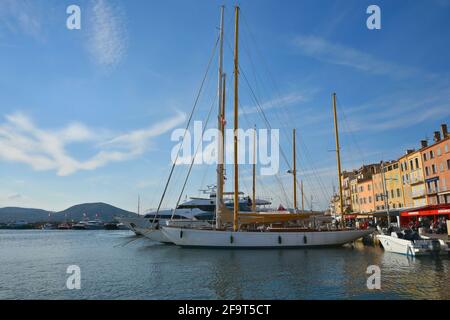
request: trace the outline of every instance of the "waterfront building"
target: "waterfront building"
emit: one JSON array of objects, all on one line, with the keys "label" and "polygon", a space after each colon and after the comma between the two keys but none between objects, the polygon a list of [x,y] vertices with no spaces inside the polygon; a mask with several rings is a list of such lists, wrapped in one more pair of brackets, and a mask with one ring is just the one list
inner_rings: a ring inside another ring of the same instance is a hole
[{"label": "waterfront building", "polygon": [[[403,190],[404,202],[405,207],[411,208],[412,207],[419,207],[427,204],[426,198],[425,183],[424,179],[422,158],[420,150],[407,150],[404,156],[400,157],[398,161],[400,168],[401,182]],[[422,149],[426,146],[422,143]]]},{"label": "waterfront building", "polygon": [[424,165],[425,191],[426,193],[427,203],[431,205],[442,204],[450,204],[450,136],[448,133],[446,124],[441,124],[441,132],[437,131],[434,132],[434,143],[428,147],[426,140],[422,141],[421,157]]},{"label": "waterfront building", "polygon": [[352,196],[351,181],[356,178],[357,172],[355,171],[348,172],[344,171],[341,177],[342,181],[344,204],[344,213],[352,212]]},{"label": "waterfront building", "polygon": [[384,163],[384,173],[387,193],[388,195],[389,209],[395,209],[404,208],[405,204],[403,192],[400,175],[400,170],[398,161],[392,161]]},{"label": "waterfront building", "polygon": [[374,201],[375,211],[380,211],[385,209],[385,202],[384,195],[385,193],[383,183],[383,177],[382,172],[378,172],[372,176],[373,187],[374,195]]},{"label": "waterfront building", "polygon": [[358,180],[356,177],[352,177],[354,178],[350,180],[351,200],[352,212],[360,212],[359,201],[357,187],[358,189]]},{"label": "waterfront building", "polygon": [[356,177],[357,181],[357,189],[359,212],[364,213],[375,212],[375,195],[373,181],[373,176],[380,172],[380,164],[372,164],[370,165],[365,165],[359,169]]}]

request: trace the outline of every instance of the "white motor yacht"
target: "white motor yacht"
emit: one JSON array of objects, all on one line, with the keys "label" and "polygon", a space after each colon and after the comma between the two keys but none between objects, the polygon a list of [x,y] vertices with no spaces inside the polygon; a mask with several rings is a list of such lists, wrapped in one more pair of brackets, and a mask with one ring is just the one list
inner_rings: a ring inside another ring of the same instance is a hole
[{"label": "white motor yacht", "polygon": [[410,230],[406,230],[402,231],[399,230],[390,232],[390,235],[377,235],[377,237],[380,241],[385,251],[397,253],[412,256],[437,255],[447,255],[450,251],[449,247],[443,240],[437,239],[432,239],[428,237],[422,236]]}]

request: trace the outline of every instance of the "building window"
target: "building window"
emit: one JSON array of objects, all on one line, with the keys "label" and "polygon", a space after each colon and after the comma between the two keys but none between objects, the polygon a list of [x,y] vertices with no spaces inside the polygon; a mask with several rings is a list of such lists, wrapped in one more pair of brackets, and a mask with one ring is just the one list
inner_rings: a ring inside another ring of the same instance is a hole
[{"label": "building window", "polygon": [[371,191],[371,185],[369,183],[368,187],[368,191]]},{"label": "building window", "polygon": [[433,159],[434,157],[434,155],[433,150],[430,150],[430,159]]},{"label": "building window", "polygon": [[398,187],[396,191],[397,191],[397,197],[400,197],[401,195],[400,190]]},{"label": "building window", "polygon": [[444,170],[444,164],[442,163],[440,163],[440,172],[443,172]]},{"label": "building window", "polygon": [[427,155],[425,152],[423,155],[423,160],[426,161],[427,161]]},{"label": "building window", "polygon": [[436,174],[437,170],[436,172],[436,166],[434,163],[432,166],[432,173],[435,174]]},{"label": "building window", "polygon": [[419,163],[418,158],[415,158],[416,168],[417,170],[419,167]]},{"label": "building window", "polygon": [[446,153],[449,152],[449,148],[447,143],[444,147],[444,149]]},{"label": "building window", "polygon": [[414,170],[413,161],[414,160],[410,160],[410,167],[411,171]]},{"label": "building window", "polygon": [[394,190],[391,190],[391,198],[394,198]]},{"label": "building window", "polygon": [[372,203],[372,198],[373,197],[369,196],[369,203]]},{"label": "building window", "polygon": [[429,167],[425,167],[425,172],[426,176],[429,176]]},{"label": "building window", "polygon": [[447,169],[450,170],[450,159],[448,159],[447,162]]},{"label": "building window", "polygon": [[439,146],[437,149],[437,156],[441,156],[441,150]]}]

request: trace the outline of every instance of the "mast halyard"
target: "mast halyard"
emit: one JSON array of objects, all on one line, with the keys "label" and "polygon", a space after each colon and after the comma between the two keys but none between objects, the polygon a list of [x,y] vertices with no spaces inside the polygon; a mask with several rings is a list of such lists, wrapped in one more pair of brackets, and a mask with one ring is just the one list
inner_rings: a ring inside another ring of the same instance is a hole
[{"label": "mast halyard", "polygon": [[239,8],[237,5],[235,8],[235,39],[234,62],[234,201],[233,224],[233,230],[238,232],[238,224],[239,196],[239,187],[238,154],[238,66],[238,47],[239,25]]},{"label": "mast halyard", "polygon": [[221,6],[220,32],[219,55],[219,59],[218,66],[219,64],[218,77],[218,128],[220,135],[218,138],[218,146],[217,169],[217,179],[216,186],[217,184],[216,195],[216,228],[221,228],[221,216],[223,204],[223,191],[224,181],[223,177],[224,173],[224,108],[224,95],[223,62],[223,46],[224,12],[224,6]]},{"label": "mast halyard", "polygon": [[332,97],[333,105],[334,120],[335,132],[336,147],[337,167],[338,173],[339,193],[341,213],[341,222],[344,227],[345,225],[344,207],[343,194],[341,176],[341,170],[340,151],[339,138],[338,127],[338,123],[336,107],[336,93],[333,93]]},{"label": "mast halyard", "polygon": [[296,130],[294,127],[293,132],[293,199],[294,211],[297,211],[297,186],[296,163]]}]

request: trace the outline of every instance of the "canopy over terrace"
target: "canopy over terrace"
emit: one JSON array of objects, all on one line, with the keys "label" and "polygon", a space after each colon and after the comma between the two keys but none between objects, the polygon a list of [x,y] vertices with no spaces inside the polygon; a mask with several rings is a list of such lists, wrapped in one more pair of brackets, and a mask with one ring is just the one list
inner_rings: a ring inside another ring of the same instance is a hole
[{"label": "canopy over terrace", "polygon": [[[362,213],[358,213],[346,214],[345,217],[347,219],[371,219],[380,218],[386,219],[387,217],[387,211],[376,211],[378,212]],[[398,210],[390,210],[389,215],[391,218],[400,216],[400,211]]]},{"label": "canopy over terrace", "polygon": [[446,220],[450,220],[450,204],[441,204],[437,205],[429,205],[421,207],[416,208],[412,208],[401,212],[400,215],[400,221],[402,226],[406,226],[412,221],[416,221],[420,217],[427,217],[434,221],[438,218],[443,218]]}]

